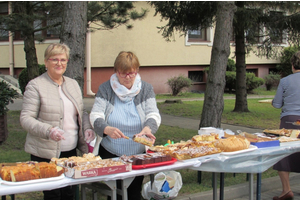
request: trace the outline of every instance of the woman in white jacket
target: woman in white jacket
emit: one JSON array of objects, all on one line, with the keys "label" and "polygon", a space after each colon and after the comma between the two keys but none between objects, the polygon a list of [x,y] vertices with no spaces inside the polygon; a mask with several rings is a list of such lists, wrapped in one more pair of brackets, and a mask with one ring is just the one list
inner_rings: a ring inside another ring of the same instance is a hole
[{"label": "woman in white jacket", "polygon": [[[76,151],[77,147],[83,153],[88,153],[88,147],[85,141],[94,139],[95,135],[89,122],[89,118],[87,113],[83,112],[83,105],[82,94],[78,84],[75,80],[62,75],[66,70],[69,57],[69,49],[67,45],[63,44],[50,44],[45,52],[44,61],[47,72],[32,80],[27,85],[23,98],[23,102],[20,120],[22,127],[28,132],[25,144],[25,151],[31,154],[31,161],[48,162],[54,157],[58,158],[76,156]],[[67,187],[44,192],[44,200],[60,199],[62,200],[73,199],[73,193],[72,186]]]}]

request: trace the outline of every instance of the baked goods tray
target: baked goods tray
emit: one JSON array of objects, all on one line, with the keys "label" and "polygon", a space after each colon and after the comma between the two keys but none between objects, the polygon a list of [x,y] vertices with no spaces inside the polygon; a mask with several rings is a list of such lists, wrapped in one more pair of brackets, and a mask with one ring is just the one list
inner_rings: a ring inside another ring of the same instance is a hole
[{"label": "baked goods tray", "polygon": [[237,151],[229,152],[221,152],[221,155],[234,155],[243,153],[248,152],[254,151],[254,150],[258,149],[258,147],[254,145],[250,145],[248,149],[241,150]]},{"label": "baked goods tray", "polygon": [[39,183],[45,182],[56,181],[60,180],[65,178],[65,175],[63,174],[59,175],[61,176],[47,178],[35,179],[34,180],[22,181],[17,182],[5,181],[0,178],[0,183],[4,185],[14,186],[23,185]]},{"label": "baked goods tray", "polygon": [[202,161],[207,160],[215,157],[220,155],[220,153],[215,153],[217,154],[212,154],[198,157],[189,159],[182,160],[178,160],[178,161],[183,162],[187,162]]},{"label": "baked goods tray", "polygon": [[169,161],[167,161],[155,163],[140,165],[132,165],[132,169],[136,170],[141,169],[156,167],[165,165],[169,165],[174,163],[178,160],[177,159],[173,158]]}]

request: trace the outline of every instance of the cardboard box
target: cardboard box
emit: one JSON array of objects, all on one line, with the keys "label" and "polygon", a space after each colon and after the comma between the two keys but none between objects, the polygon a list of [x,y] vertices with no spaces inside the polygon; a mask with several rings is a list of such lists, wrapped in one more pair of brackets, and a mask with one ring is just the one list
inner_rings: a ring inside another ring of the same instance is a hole
[{"label": "cardboard box", "polygon": [[276,146],[280,146],[280,141],[278,140],[273,140],[273,141],[257,142],[252,142],[249,144],[257,146],[259,148],[271,147]]},{"label": "cardboard box", "polygon": [[131,163],[125,163],[124,161],[124,165],[112,166],[109,167],[95,168],[84,170],[77,170],[73,168],[68,167],[64,167],[65,171],[65,176],[77,179],[78,178],[84,178],[97,176],[113,174],[119,173],[128,172],[132,170],[132,166]]}]

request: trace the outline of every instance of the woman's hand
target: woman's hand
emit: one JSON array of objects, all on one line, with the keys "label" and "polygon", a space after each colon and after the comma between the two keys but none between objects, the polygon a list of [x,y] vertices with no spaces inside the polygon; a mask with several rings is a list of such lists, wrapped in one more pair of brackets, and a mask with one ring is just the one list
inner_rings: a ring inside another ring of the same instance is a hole
[{"label": "woman's hand", "polygon": [[58,127],[53,127],[55,128],[51,128],[49,136],[52,140],[57,141],[61,141],[59,140],[65,139],[63,135],[64,133],[64,131]]},{"label": "woman's hand", "polygon": [[150,138],[154,140],[155,142],[156,138],[151,132],[151,130],[149,126],[145,126],[140,133],[136,134],[139,135],[145,135]]},{"label": "woman's hand", "polygon": [[89,143],[95,139],[95,133],[92,129],[87,129],[84,133],[84,138],[85,136],[84,140],[87,142],[85,143]]},{"label": "woman's hand", "polygon": [[109,126],[108,126],[104,129],[104,133],[110,137],[114,139],[123,138],[125,138],[125,135],[117,128]]}]

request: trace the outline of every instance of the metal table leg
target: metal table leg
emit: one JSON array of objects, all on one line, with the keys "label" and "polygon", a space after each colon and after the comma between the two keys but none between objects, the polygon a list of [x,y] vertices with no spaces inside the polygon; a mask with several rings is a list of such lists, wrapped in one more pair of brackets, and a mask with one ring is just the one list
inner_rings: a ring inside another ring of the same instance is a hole
[{"label": "metal table leg", "polygon": [[213,200],[217,200],[218,197],[217,192],[217,175],[214,171],[212,174],[213,178]]},{"label": "metal table leg", "polygon": [[251,173],[249,177],[249,200],[253,200],[253,195],[254,197],[253,192],[254,194],[253,185],[253,174]]},{"label": "metal table leg", "polygon": [[259,173],[257,175],[257,188],[256,192],[257,190],[256,196],[256,200],[260,200],[261,198],[261,181],[262,175],[263,174]]},{"label": "metal table leg", "polygon": [[[131,178],[124,179],[122,182],[122,189],[121,193],[122,197],[123,200],[128,200],[127,190],[130,185],[135,177],[129,177]],[[119,191],[118,192],[119,194]]]},{"label": "metal table leg", "polygon": [[220,200],[224,200],[224,173],[220,173]]}]

